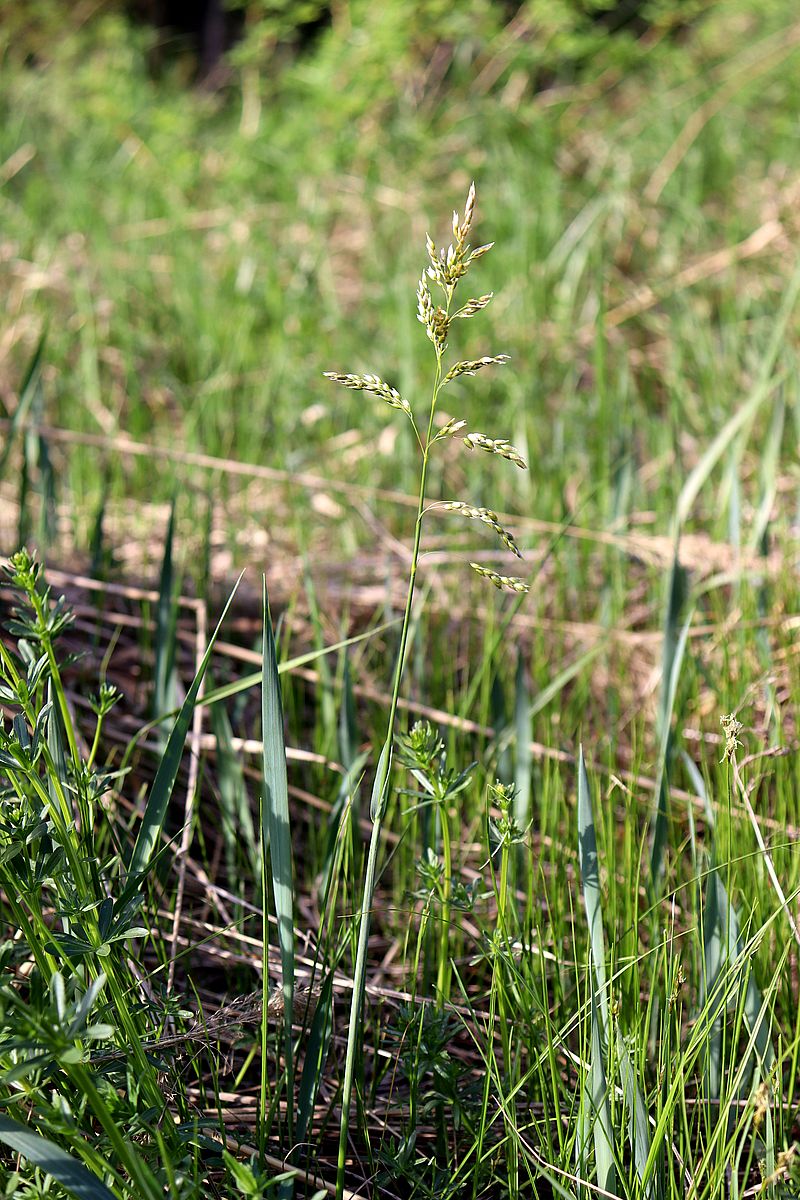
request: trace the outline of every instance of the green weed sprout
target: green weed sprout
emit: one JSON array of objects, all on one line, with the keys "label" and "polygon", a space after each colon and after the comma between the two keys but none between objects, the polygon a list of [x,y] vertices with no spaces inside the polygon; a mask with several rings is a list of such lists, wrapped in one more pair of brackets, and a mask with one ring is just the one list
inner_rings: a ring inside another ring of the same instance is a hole
[{"label": "green weed sprout", "polygon": [[[424,268],[417,288],[418,316],[434,349],[435,361],[432,390],[426,416],[420,421],[411,403],[378,375],[326,372],[325,376],[347,388],[370,393],[407,416],[420,449],[418,504],[406,598],[385,737],[377,763],[370,808],[372,828],[363,888],[345,1064],[337,1173],[337,1198],[343,1197],[346,1150],[355,1066],[364,1001],[369,926],[382,824],[388,800],[397,707],[407,653],[424,518],[431,507],[441,507],[488,525],[512,553],[521,556],[512,534],[502,526],[494,512],[453,500],[428,506],[426,492],[430,459],[435,446],[455,436],[462,436],[466,447],[499,456],[524,469],[526,465],[517,450],[506,441],[475,433],[462,434],[467,422],[452,418],[437,430],[435,419],[440,392],[453,380],[508,361],[508,355],[485,356],[478,359],[459,361],[446,370],[444,360],[452,323],[473,317],[491,303],[492,293],[469,299],[458,308],[454,303],[455,292],[473,264],[491,249],[493,242],[472,249],[467,241],[473,224],[476,194],[473,182],[467,197],[463,219],[454,211],[452,225],[453,243],[439,250],[428,235],[427,240],[428,265]],[[472,562],[473,569],[499,588],[523,594],[529,589],[526,582]],[[431,288],[442,294],[436,304]]]}]

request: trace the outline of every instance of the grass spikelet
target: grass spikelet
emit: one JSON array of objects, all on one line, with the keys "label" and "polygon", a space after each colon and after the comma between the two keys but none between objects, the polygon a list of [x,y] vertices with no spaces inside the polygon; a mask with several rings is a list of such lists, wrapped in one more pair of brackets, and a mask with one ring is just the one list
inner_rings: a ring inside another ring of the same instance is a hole
[{"label": "grass spikelet", "polygon": [[325,372],[324,377],[336,382],[345,387],[352,390],[362,390],[374,395],[383,400],[390,406],[411,415],[411,407],[396,389],[392,387],[375,374],[355,374],[332,372]]},{"label": "grass spikelet", "polygon": [[443,386],[452,380],[462,375],[474,376],[480,370],[491,365],[502,365],[511,360],[508,355],[503,354],[496,356],[485,356],[476,360],[465,360],[454,365],[448,372],[443,381]]},{"label": "grass spikelet", "polygon": [[447,501],[442,506],[445,510],[456,512],[470,519],[478,519],[493,529],[509,550],[521,559],[522,555],[511,532],[502,526],[495,512],[486,508],[480,508],[458,501]]},{"label": "grass spikelet", "polygon": [[470,565],[477,574],[487,579],[500,590],[509,590],[521,594],[530,592],[529,585],[522,580],[516,577],[505,576],[493,570],[471,561]]},{"label": "grass spikelet", "polygon": [[505,439],[491,439],[482,434],[472,433],[465,436],[463,440],[468,449],[480,449],[487,453],[496,454],[512,462],[521,469],[527,469],[527,464],[517,449]]},{"label": "grass spikelet", "polygon": [[487,293],[476,298],[472,298],[452,315],[452,318],[466,319],[473,316],[487,307],[493,298],[493,293]]}]

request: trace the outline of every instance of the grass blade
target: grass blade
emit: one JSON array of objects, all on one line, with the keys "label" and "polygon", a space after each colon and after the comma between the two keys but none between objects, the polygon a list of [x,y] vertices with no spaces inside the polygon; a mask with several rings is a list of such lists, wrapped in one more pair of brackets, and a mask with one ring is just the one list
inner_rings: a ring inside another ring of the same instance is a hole
[{"label": "grass blade", "polygon": [[159,596],[156,615],[154,675],[152,705],[152,715],[156,717],[175,709],[175,688],[176,608],[173,595],[174,587],[173,553],[175,514],[175,501],[173,498],[165,539],[159,586]]},{"label": "grass blade", "polygon": [[[261,821],[262,847],[269,845],[269,853],[272,887],[277,922],[282,974],[285,1062],[288,1095],[287,1104],[289,1144],[293,1139],[293,1073],[292,1028],[294,989],[294,938],[292,856],[283,714],[277,659],[265,576],[262,580],[263,651],[262,686],[262,775],[263,787]],[[267,980],[268,947],[266,890],[264,900],[264,947],[263,978]]]},{"label": "grass blade", "polygon": [[48,1176],[55,1180],[70,1193],[81,1200],[115,1200],[114,1193],[82,1164],[51,1141],[8,1117],[0,1115],[0,1140],[18,1154],[37,1166]]},{"label": "grass blade", "polygon": [[209,643],[197,673],[182,705],[166,744],[148,799],[140,828],[129,864],[129,875],[134,879],[143,875],[147,870],[160,835],[181,762],[186,739],[202,681],[210,661],[214,645],[238,587],[237,581]]},{"label": "grass blade", "polygon": [[531,712],[530,697],[526,683],[524,660],[521,651],[518,655],[515,682],[515,731],[516,743],[515,766],[515,819],[520,829],[525,830],[528,826],[530,807],[532,774],[531,731]]},{"label": "grass blade", "polygon": [[590,792],[582,745],[579,750],[578,773],[578,843],[581,884],[590,937],[590,947],[599,998],[604,1036],[608,1027],[608,1004],[605,967],[605,946],[596,839]]},{"label": "grass blade", "polygon": [[19,398],[8,428],[5,445],[0,454],[0,477],[2,477],[14,444],[16,434],[23,424],[30,410],[40,385],[42,362],[48,331],[44,330],[39,340],[29,363],[20,389]]},{"label": "grass blade", "polygon": [[605,945],[596,838],[590,791],[582,745],[579,750],[578,773],[578,843],[581,883],[589,930],[591,968],[589,974],[591,1009],[591,1061],[586,1083],[586,1095],[591,1111],[590,1122],[594,1136],[596,1172],[600,1186],[613,1194],[616,1182],[612,1132],[604,1060],[609,1029],[605,958]]},{"label": "grass blade", "polygon": [[753,420],[762,404],[775,389],[779,382],[771,377],[778,354],[784,342],[785,332],[800,293],[800,264],[798,264],[784,294],[782,304],[773,324],[770,340],[762,360],[757,381],[748,400],[722,427],[688,477],[679,496],[675,517],[675,523],[677,531],[684,525],[699,493],[713,469],[737,434]]},{"label": "grass blade", "polygon": [[662,675],[657,727],[659,746],[656,775],[656,808],[651,821],[652,835],[650,870],[651,891],[657,893],[663,871],[668,829],[670,764],[672,753],[672,738],[671,725],[680,673],[688,636],[692,614],[690,609],[681,626],[681,619],[688,596],[688,576],[679,559],[679,547],[676,543],[669,580],[662,658]]}]

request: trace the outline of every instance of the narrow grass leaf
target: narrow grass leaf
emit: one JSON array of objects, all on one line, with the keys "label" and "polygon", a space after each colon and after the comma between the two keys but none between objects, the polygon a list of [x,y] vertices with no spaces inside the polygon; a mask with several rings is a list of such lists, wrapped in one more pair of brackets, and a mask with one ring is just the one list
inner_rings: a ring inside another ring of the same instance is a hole
[{"label": "narrow grass leaf", "polygon": [[0,1115],[0,1140],[12,1150],[33,1164],[80,1200],[115,1200],[115,1194],[79,1161],[51,1141],[8,1117]]},{"label": "narrow grass leaf", "polygon": [[27,367],[20,390],[17,405],[9,423],[5,445],[0,453],[0,477],[2,477],[14,444],[16,435],[24,423],[30,411],[40,386],[43,354],[47,338],[46,329],[42,334]]},{"label": "narrow grass leaf", "polygon": [[518,652],[515,682],[515,730],[516,746],[514,779],[515,785],[515,819],[520,829],[525,830],[529,822],[532,774],[531,729],[530,697],[526,682],[524,657]]},{"label": "narrow grass leaf", "polygon": [[[640,1181],[643,1185],[642,1193],[646,1200],[650,1200],[655,1194],[655,1178],[647,1178],[646,1174],[651,1145],[650,1128],[645,1100],[636,1075],[634,1064],[619,1026],[617,1026],[616,1046],[619,1071],[628,1117],[629,1141],[635,1167]],[[656,1167],[656,1179],[660,1176],[660,1161]]]},{"label": "narrow grass leaf", "polygon": [[373,823],[382,819],[385,811],[388,795],[389,779],[392,756],[392,747],[391,740],[387,739],[382,748],[377,765],[371,794],[370,809],[370,817]]},{"label": "narrow grass leaf", "polygon": [[192,683],[169,736],[149,795],[141,825],[129,864],[129,874],[134,880],[146,872],[161,833],[183,754],[184,747],[200,688],[211,658],[214,646],[238,587],[237,581],[209,643],[197,673]]},{"label": "narrow grass leaf", "polygon": [[579,750],[578,771],[578,843],[581,884],[589,931],[591,952],[601,1012],[604,1039],[608,1028],[608,1002],[606,986],[605,957],[605,945],[596,838],[590,791],[582,745]]},{"label": "narrow grass leaf", "polygon": [[785,401],[780,396],[774,407],[769,429],[759,454],[759,469],[761,496],[749,540],[750,548],[766,553],[767,530],[775,498],[780,467],[780,455],[785,423]]},{"label": "narrow grass leaf", "polygon": [[165,539],[159,583],[159,593],[156,614],[154,675],[152,705],[152,715],[156,717],[175,709],[176,607],[174,601],[174,579],[173,556],[175,513],[175,502],[173,498]]},{"label": "narrow grass leaf", "polygon": [[[262,689],[262,777],[263,787],[262,810],[262,840],[269,845],[271,878],[277,923],[282,975],[282,989],[284,1005],[284,1033],[288,1098],[289,1138],[291,1143],[293,1095],[292,1019],[294,994],[294,937],[292,856],[283,714],[277,659],[266,581],[263,576],[262,585],[263,646]],[[264,970],[266,974],[268,948],[264,945]]]},{"label": "narrow grass leaf", "polygon": [[679,546],[676,542],[669,579],[662,654],[661,689],[658,711],[658,726],[659,746],[656,775],[656,807],[651,821],[652,835],[650,871],[650,882],[653,895],[657,893],[663,871],[668,832],[670,767],[672,752],[672,739],[671,726],[679,679],[692,616],[691,609],[681,625],[681,619],[688,596],[688,576],[679,559]]},{"label": "narrow grass leaf", "polygon": [[675,515],[676,529],[680,529],[685,523],[699,493],[715,466],[737,434],[748,426],[761,406],[778,385],[780,381],[771,377],[779,351],[784,343],[786,327],[792,315],[800,290],[800,263],[799,263],[785,292],[780,308],[772,326],[772,333],[761,363],[759,374],[750,397],[739,410],[724,424],[687,478],[679,497]]},{"label": "narrow grass leaf", "polygon": [[241,761],[234,748],[230,721],[224,705],[218,704],[211,708],[211,721],[217,747],[217,781],[220,804],[221,830],[224,842],[229,886],[233,891],[241,891],[245,882],[241,877],[241,859],[243,855],[256,881],[260,876],[261,859]]},{"label": "narrow grass leaf", "polygon": [[[320,650],[310,651],[280,663],[277,668],[280,675],[311,664],[328,655],[377,636],[391,627],[399,624],[399,619],[394,618],[368,631],[337,642]],[[261,685],[262,674],[260,670],[221,686],[205,694],[204,705],[217,703]]]},{"label": "narrow grass leaf", "polygon": [[595,1154],[595,1167],[599,1186],[611,1194],[615,1194],[616,1182],[612,1127],[608,1099],[608,1088],[604,1066],[605,1033],[608,1027],[600,1028],[605,1019],[598,1014],[597,999],[592,972],[590,972],[591,1020],[591,1058],[588,1081]]},{"label": "narrow grass leaf", "polygon": [[295,1134],[296,1142],[300,1143],[305,1140],[321,1083],[333,1031],[333,970],[324,981],[305,1044],[303,1068],[298,1091],[297,1124]]}]

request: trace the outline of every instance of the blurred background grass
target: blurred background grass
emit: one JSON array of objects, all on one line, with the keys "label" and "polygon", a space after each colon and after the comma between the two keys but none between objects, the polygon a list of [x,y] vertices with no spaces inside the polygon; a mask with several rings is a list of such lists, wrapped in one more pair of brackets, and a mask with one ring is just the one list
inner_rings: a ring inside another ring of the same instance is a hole
[{"label": "blurred background grass", "polygon": [[[458,354],[510,353],[508,368],[453,387],[449,406],[484,434],[512,439],[536,465],[528,481],[506,472],[508,491],[483,495],[488,463],[454,454],[447,466],[449,491],[469,472],[472,500],[557,522],[574,509],[591,528],[623,527],[634,513],[655,532],[668,533],[677,491],[696,458],[749,391],[793,259],[800,168],[797,132],[800,26],[786,0],[648,5],[602,13],[585,0],[515,5],[468,0],[461,4],[250,4],[229,19],[230,49],[208,72],[191,37],[114,4],[15,4],[5,0],[0,38],[0,283],[6,298],[0,341],[0,406],[13,416],[22,378],[43,330],[47,330],[38,418],[47,424],[108,439],[132,439],[371,486],[413,488],[414,449],[381,407],[323,382],[322,370],[379,371],[413,400],[422,398],[428,361],[415,319],[414,291],[427,229],[440,242],[442,215],[462,202],[471,177],[479,184],[479,238],[498,241],[472,285],[498,294],[483,320],[459,330]],[[178,485],[187,495],[180,514],[195,527],[203,522],[208,479],[189,467],[50,442],[62,540],[87,552],[102,501],[166,502]],[[342,492],[316,499],[315,521],[350,546],[372,536],[362,520],[340,520]],[[701,497],[696,520],[715,537],[729,535],[731,480]],[[796,415],[796,325],[792,322],[780,358]],[[757,503],[758,434],[738,474]],[[307,527],[309,491],[293,488],[288,512]]]}]

